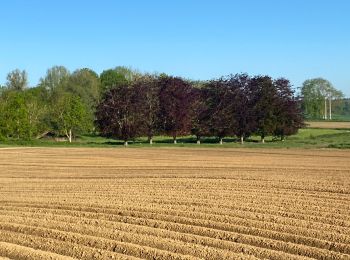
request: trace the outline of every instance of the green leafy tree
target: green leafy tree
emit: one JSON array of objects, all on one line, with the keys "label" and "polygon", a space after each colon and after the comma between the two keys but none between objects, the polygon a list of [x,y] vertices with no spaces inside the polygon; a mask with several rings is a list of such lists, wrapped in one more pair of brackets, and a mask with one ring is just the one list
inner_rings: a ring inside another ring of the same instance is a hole
[{"label": "green leafy tree", "polygon": [[21,139],[30,139],[35,138],[42,126],[42,120],[43,110],[40,106],[38,101],[35,95],[28,91],[23,92],[13,91],[8,91],[1,97],[0,108],[0,132],[3,137]]},{"label": "green leafy tree", "polygon": [[344,96],[342,92],[336,89],[328,80],[321,78],[315,78],[313,79],[309,79],[304,82],[301,89],[302,105],[305,115],[310,118],[315,118],[332,119],[332,100],[341,98]]},{"label": "green leafy tree", "polygon": [[87,108],[80,98],[69,93],[62,93],[57,99],[54,104],[52,112],[53,124],[57,132],[66,136],[71,144],[73,137],[74,137],[91,129],[91,124],[92,120],[89,113]]},{"label": "green leafy tree", "polygon": [[120,86],[124,86],[125,84],[129,84],[138,77],[142,75],[137,71],[127,67],[121,66],[120,66],[113,69],[109,69],[102,72],[100,76],[100,78],[102,86],[102,92],[104,93],[110,89],[116,87]]},{"label": "green leafy tree", "polygon": [[89,69],[78,69],[71,74],[64,84],[61,84],[60,88],[65,92],[71,93],[73,95],[80,97],[81,101],[85,103],[87,107],[89,107],[92,113],[94,113],[95,108],[97,105],[100,98],[101,92],[101,87],[100,80],[96,73]]},{"label": "green leafy tree", "polygon": [[335,114],[342,115],[348,117],[350,116],[350,99],[348,98],[337,98],[339,99],[335,99],[335,101],[333,105],[332,112],[333,110]]},{"label": "green leafy tree", "polygon": [[331,93],[333,88],[331,83],[329,81],[322,78],[315,78],[317,79],[312,79],[311,82],[313,84],[318,88],[321,94],[324,101],[324,105],[323,116],[324,119],[327,119],[327,100],[329,97]]},{"label": "green leafy tree", "polygon": [[1,96],[7,89],[7,87],[5,86],[0,85],[0,98]]},{"label": "green leafy tree", "polygon": [[329,118],[331,121],[332,117],[332,101],[335,100],[340,100],[345,97],[344,96],[344,95],[342,91],[338,90],[333,87],[330,90],[329,95],[328,93],[329,111]]},{"label": "green leafy tree", "polygon": [[67,81],[68,81],[70,74],[69,70],[63,66],[53,66],[47,70],[45,77],[40,79],[40,81],[39,86],[46,90],[49,96],[51,96],[57,88]]},{"label": "green leafy tree", "polygon": [[83,71],[90,74],[91,76],[97,79],[99,79],[99,75],[93,70],[89,68],[83,68],[79,70],[82,71]]},{"label": "green leafy tree", "polygon": [[50,127],[49,123],[50,119],[50,109],[49,111],[50,104],[43,98],[42,93],[42,89],[38,87],[30,88],[25,91],[26,105],[29,120],[30,124],[33,128],[31,137],[39,138],[41,137],[50,131]]},{"label": "green leafy tree", "polygon": [[347,99],[343,99],[341,111],[342,111],[341,114],[344,115],[350,115],[350,100],[348,97]]},{"label": "green leafy tree", "polygon": [[305,80],[303,84],[301,90],[301,96],[303,101],[302,103],[302,107],[304,111],[305,116],[311,118],[321,118],[322,114],[324,115],[324,112],[322,111],[323,97],[320,89],[317,84],[317,81],[313,80]]},{"label": "green leafy tree", "polygon": [[27,124],[26,117],[25,100],[23,94],[13,91],[11,91],[2,96],[0,106],[0,127],[1,135],[7,138],[13,137],[19,139],[27,136],[27,133],[23,130],[26,129]]},{"label": "green leafy tree", "polygon": [[16,69],[7,74],[7,80],[6,85],[8,89],[12,90],[21,91],[25,90],[28,86],[28,77],[26,72],[27,71],[23,70]]},{"label": "green leafy tree", "polygon": [[122,75],[129,83],[138,78],[142,74],[139,71],[134,69],[130,67],[122,66],[117,66],[114,70],[120,75]]}]

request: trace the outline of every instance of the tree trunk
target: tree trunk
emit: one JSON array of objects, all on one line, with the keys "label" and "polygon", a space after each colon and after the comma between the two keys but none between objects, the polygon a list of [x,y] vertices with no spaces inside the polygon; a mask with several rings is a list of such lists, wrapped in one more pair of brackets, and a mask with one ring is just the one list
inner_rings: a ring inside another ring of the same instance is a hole
[{"label": "tree trunk", "polygon": [[327,100],[325,96],[324,105],[324,119],[327,120]]},{"label": "tree trunk", "polygon": [[68,139],[69,137],[69,143],[72,143],[72,131],[70,128],[69,133]]},{"label": "tree trunk", "polygon": [[153,138],[151,137],[149,137],[149,144],[152,145],[153,143]]},{"label": "tree trunk", "polygon": [[219,142],[221,146],[223,143],[223,138],[220,138],[220,142]]},{"label": "tree trunk", "polygon": [[329,99],[329,120],[332,120],[332,113],[331,100],[331,96]]},{"label": "tree trunk", "polygon": [[200,145],[201,143],[201,142],[200,138],[197,138],[197,144]]},{"label": "tree trunk", "polygon": [[16,130],[17,134],[17,139],[20,139],[19,131],[20,133],[19,126],[19,120],[17,120],[17,126]]},{"label": "tree trunk", "polygon": [[65,130],[65,134],[68,139],[69,143],[73,142],[72,141],[72,131],[70,128],[69,131]]},{"label": "tree trunk", "polygon": [[127,147],[128,145],[128,141],[124,141],[124,146]]},{"label": "tree trunk", "polygon": [[174,139],[173,140],[174,144],[177,144],[176,136],[172,138]]},{"label": "tree trunk", "polygon": [[243,135],[241,136],[240,137],[240,142],[243,146],[244,142],[244,138]]},{"label": "tree trunk", "polygon": [[265,137],[263,136],[261,136],[261,142],[264,143],[265,143]]}]

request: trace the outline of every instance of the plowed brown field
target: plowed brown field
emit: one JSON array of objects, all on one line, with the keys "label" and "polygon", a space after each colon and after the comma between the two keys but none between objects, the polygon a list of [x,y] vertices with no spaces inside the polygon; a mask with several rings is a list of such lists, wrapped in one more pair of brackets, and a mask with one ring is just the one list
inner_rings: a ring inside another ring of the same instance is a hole
[{"label": "plowed brown field", "polygon": [[350,129],[350,122],[339,122],[321,121],[314,121],[316,122],[309,121],[311,122],[306,122],[306,125],[311,128],[316,128],[333,129]]},{"label": "plowed brown field", "polygon": [[12,259],[156,259],[241,259],[257,258],[280,259],[350,259],[350,151],[327,150],[201,149],[173,148],[146,149],[40,148],[12,148],[0,150],[0,256]]}]

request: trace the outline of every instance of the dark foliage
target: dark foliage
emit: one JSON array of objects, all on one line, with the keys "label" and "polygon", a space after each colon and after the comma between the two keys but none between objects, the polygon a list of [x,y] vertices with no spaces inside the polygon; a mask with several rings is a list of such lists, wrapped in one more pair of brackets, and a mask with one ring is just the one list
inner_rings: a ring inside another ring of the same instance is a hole
[{"label": "dark foliage", "polygon": [[[275,80],[268,76],[259,76],[251,77],[246,74],[238,74],[207,81],[190,81],[164,74],[156,75],[143,74],[130,68],[120,67],[103,71],[100,76],[90,69],[80,69],[71,74],[63,66],[53,66],[36,88],[12,87],[18,83],[25,82],[26,74],[16,70],[9,77],[7,87],[0,87],[0,135],[4,138],[39,138],[51,132],[61,136],[63,132],[72,132],[69,137],[94,132],[105,136],[129,141],[141,136],[147,136],[151,144],[153,136],[163,134],[173,137],[175,143],[177,137],[192,134],[196,136],[198,143],[204,137],[219,137],[221,144],[224,137],[237,137],[242,142],[252,135],[260,135],[263,142],[266,136],[273,135],[282,139],[297,132],[299,128],[303,127],[302,102],[295,96],[289,81],[283,78]],[[334,99],[334,110],[341,114],[350,112],[349,100]],[[65,128],[69,122],[69,131]],[[97,129],[92,126],[94,121]],[[72,104],[68,105],[70,99]],[[78,98],[79,102],[73,98]]]},{"label": "dark foliage", "polygon": [[190,84],[182,79],[177,77],[162,76],[159,79],[158,83],[160,87],[160,93],[159,97],[160,107],[160,111],[159,116],[161,129],[164,133],[169,135],[173,137],[174,141],[176,141],[176,137],[182,135],[186,135],[190,133],[191,126],[192,110],[192,104],[194,100],[194,96],[192,94],[192,89]]},{"label": "dark foliage", "polygon": [[251,79],[250,90],[252,101],[254,105],[254,114],[256,118],[256,128],[255,132],[260,135],[263,143],[266,136],[273,133],[276,129],[277,119],[277,103],[278,97],[277,90],[273,83],[273,80],[268,76],[256,76]]},{"label": "dark foliage", "polygon": [[142,115],[139,128],[143,135],[147,136],[151,144],[154,135],[159,133],[160,129],[159,115],[160,111],[160,104],[159,100],[160,88],[158,83],[158,79],[153,76],[149,75],[144,76],[139,78],[132,84],[132,90],[140,102],[138,102],[138,110]]},{"label": "dark foliage", "polygon": [[210,117],[208,106],[206,101],[205,92],[202,88],[193,88],[192,91],[193,99],[192,110],[193,112],[191,133],[196,136],[198,144],[199,142],[200,144],[200,139],[205,136],[210,136],[211,134],[209,128],[209,124],[208,124]]},{"label": "dark foliage", "polygon": [[255,104],[250,86],[251,86],[251,81],[250,77],[246,74],[238,74],[231,76],[227,79],[227,83],[231,93],[232,101],[228,105],[230,108],[230,112],[232,116],[233,134],[239,137],[242,143],[245,138],[250,136],[254,131],[257,125],[256,122],[256,115],[254,109]]},{"label": "dark foliage", "polygon": [[298,129],[304,126],[302,113],[301,109],[300,102],[295,96],[290,84],[289,80],[281,78],[274,81],[274,84],[277,90],[278,99],[277,100],[276,113],[277,117],[276,126],[274,133],[275,136],[281,137],[281,140],[284,140],[285,136],[291,135],[297,133]]},{"label": "dark foliage", "polygon": [[96,124],[100,131],[101,135],[121,139],[127,144],[127,140],[133,139],[142,133],[139,127],[142,122],[142,114],[139,109],[139,105],[141,102],[141,97],[127,84],[121,85],[117,88],[113,88],[106,92],[96,111]]},{"label": "dark foliage", "polygon": [[207,107],[206,112],[206,119],[207,127],[211,135],[216,136],[220,138],[220,140],[226,136],[230,135],[232,133],[233,125],[232,114],[230,113],[230,109],[229,105],[232,101],[232,96],[228,87],[226,79],[221,78],[221,79],[209,81],[203,88],[203,92],[205,103]]}]

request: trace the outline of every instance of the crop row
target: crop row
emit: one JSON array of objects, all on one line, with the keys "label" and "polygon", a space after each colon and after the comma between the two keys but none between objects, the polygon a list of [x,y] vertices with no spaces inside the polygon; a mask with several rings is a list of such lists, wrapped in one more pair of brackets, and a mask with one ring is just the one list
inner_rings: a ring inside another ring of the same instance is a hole
[{"label": "crop row", "polygon": [[3,259],[17,259],[30,260],[34,259],[41,260],[51,259],[58,260],[73,260],[73,258],[66,256],[64,256],[50,252],[40,250],[36,250],[32,248],[15,244],[3,242],[0,241],[0,255],[4,257],[9,257]]},{"label": "crop row", "polygon": [[[261,211],[261,207],[272,215],[277,214],[303,220],[316,221],[333,225],[344,225],[348,222],[347,226],[350,227],[350,221],[348,205],[339,204],[335,202],[329,202],[328,206],[317,202],[313,203],[311,197],[309,200],[309,204],[286,198],[281,202],[277,197],[275,202],[267,203],[267,199],[256,196],[254,197],[246,197],[242,191],[239,201],[230,201],[230,198],[223,199],[220,207],[231,209],[236,208],[239,206],[244,207],[255,208]],[[131,195],[125,196],[121,194],[118,195],[121,198],[125,201],[131,200],[144,205],[156,202],[156,203],[169,204],[174,206],[179,203],[194,205],[198,204],[213,205],[217,198],[214,197],[210,198],[205,197],[197,198],[189,196],[185,198],[184,194],[179,194],[176,196],[164,196],[158,195],[148,196],[144,194],[136,194],[128,190]],[[70,200],[77,202],[80,200],[83,202],[90,198],[95,201],[99,200],[105,204],[112,203],[110,199],[118,194],[112,194],[109,192],[104,192],[96,190],[92,190],[87,194],[83,194],[77,192],[71,196]],[[58,199],[63,195],[34,195],[36,200],[40,199],[44,200],[53,199],[51,200]],[[66,199],[68,199],[65,191],[60,191],[60,194],[64,194]],[[275,200],[275,197],[270,197],[271,201]],[[44,194],[44,192],[39,193]]]},{"label": "crop row", "polygon": [[[260,228],[269,229],[291,233],[297,233],[301,232],[305,236],[317,237],[317,234],[321,234],[329,232],[350,233],[349,222],[338,219],[329,219],[319,216],[306,216],[299,214],[284,214],[284,212],[277,212],[264,209],[259,209],[247,207],[245,208],[239,207],[227,208],[226,206],[223,208],[213,206],[210,204],[205,204],[200,207],[187,205],[181,207],[176,204],[180,202],[171,203],[161,206],[161,202],[157,205],[148,205],[142,202],[134,203],[131,207],[127,202],[126,204],[116,203],[110,206],[105,205],[93,206],[74,204],[69,205],[69,200],[63,204],[56,204],[56,207],[64,209],[77,209],[100,212],[105,212],[118,213],[119,210],[129,211],[133,213],[139,212],[175,215],[230,223],[233,222],[248,226],[254,226]],[[35,207],[52,208],[49,203],[25,203],[5,202],[1,205],[27,207]],[[332,237],[323,237],[322,234],[320,238],[332,240]],[[342,236],[340,239],[345,240]]]},{"label": "crop row", "polygon": [[[306,256],[317,257],[329,255],[337,256],[337,252],[347,253],[350,252],[349,246],[341,243],[332,242],[277,232],[270,231],[236,225],[206,221],[181,217],[167,217],[154,215],[148,218],[140,216],[134,212],[125,212],[119,211],[115,214],[111,214],[90,212],[84,212],[71,210],[39,209],[33,209],[33,212],[39,212],[44,215],[36,216],[34,218],[44,219],[45,215],[51,218],[53,213],[56,219],[58,215],[63,214],[58,220],[70,221],[74,223],[79,219],[92,219],[98,223],[105,221],[119,222],[142,226],[146,226],[159,229],[159,228],[183,233],[196,234],[199,236],[205,236],[222,240],[237,242],[264,248],[268,248],[293,254],[298,254]],[[77,219],[67,220],[67,215],[77,217]],[[16,215],[21,215],[21,212],[7,212]]]},{"label": "crop row", "polygon": [[[99,235],[105,231],[101,228],[97,228],[92,230],[86,225],[78,225],[53,221],[47,222],[38,219],[34,220],[27,219],[22,221],[27,221],[33,225],[17,224],[12,218],[11,223],[7,222],[0,222],[0,235],[2,231],[12,232],[12,236],[19,234],[23,234],[41,238],[41,240],[52,239],[69,243],[79,247],[84,246],[84,248],[89,247],[95,251],[102,250],[147,259],[200,259],[185,253],[185,251],[200,255],[200,258],[213,259],[234,259],[243,255],[227,251],[220,252],[216,249],[204,247],[200,245],[176,242],[172,241],[172,243],[166,239],[158,238],[156,239],[136,234],[132,234],[121,231],[110,233],[110,238],[105,238]],[[155,245],[164,248],[159,250]],[[137,244],[128,241],[131,241],[137,241]],[[249,253],[249,248],[244,253]],[[41,227],[46,225],[52,227]],[[29,238],[29,241],[34,240]],[[72,256],[77,257],[77,255]]]}]

